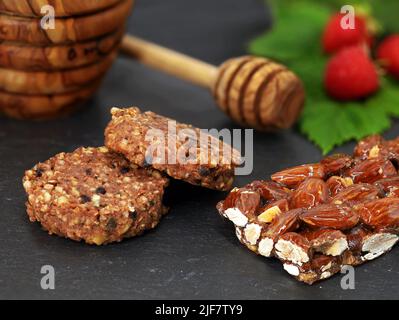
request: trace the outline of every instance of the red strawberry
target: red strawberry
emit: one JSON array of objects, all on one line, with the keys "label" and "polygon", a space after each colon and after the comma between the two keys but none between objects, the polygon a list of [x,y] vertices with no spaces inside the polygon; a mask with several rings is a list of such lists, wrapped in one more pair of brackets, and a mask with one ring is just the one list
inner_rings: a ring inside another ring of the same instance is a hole
[{"label": "red strawberry", "polygon": [[381,62],[384,68],[392,75],[399,79],[399,34],[395,34],[397,35],[392,35],[386,38],[380,45],[377,50],[377,57]]},{"label": "red strawberry", "polygon": [[323,38],[323,48],[326,53],[330,53],[337,52],[338,50],[348,46],[366,44],[370,46],[372,43],[372,37],[368,31],[366,18],[358,16],[355,16],[355,22],[354,29],[346,29],[342,28],[341,24],[341,20],[346,16],[339,13],[332,16],[329,21],[324,31]]},{"label": "red strawberry", "polygon": [[379,87],[379,80],[376,68],[372,61],[366,53],[363,47],[356,46],[343,49],[331,58],[327,66],[325,76],[325,87],[329,95],[339,100],[353,100],[363,98],[368,96],[375,92]]}]

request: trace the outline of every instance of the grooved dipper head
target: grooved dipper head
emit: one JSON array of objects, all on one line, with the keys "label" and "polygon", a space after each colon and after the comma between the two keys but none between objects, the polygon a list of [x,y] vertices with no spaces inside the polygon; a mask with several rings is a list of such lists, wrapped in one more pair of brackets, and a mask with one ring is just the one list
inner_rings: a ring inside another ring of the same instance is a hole
[{"label": "grooved dipper head", "polygon": [[219,69],[219,73],[213,87],[214,96],[220,108],[235,121],[245,126],[261,130],[266,131],[291,127],[298,118],[303,108],[305,97],[305,92],[301,80],[291,71],[284,66],[270,60],[258,57],[244,56],[226,61]]}]

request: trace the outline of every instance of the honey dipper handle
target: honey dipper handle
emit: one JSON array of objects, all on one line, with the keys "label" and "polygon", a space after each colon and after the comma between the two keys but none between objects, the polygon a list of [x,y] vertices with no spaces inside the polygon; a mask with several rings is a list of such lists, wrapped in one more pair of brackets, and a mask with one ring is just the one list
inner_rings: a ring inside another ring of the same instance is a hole
[{"label": "honey dipper handle", "polygon": [[130,35],[125,35],[122,41],[121,47],[121,51],[126,54],[132,56],[143,64],[185,80],[205,87],[212,88],[218,73],[218,68],[214,66],[188,56],[138,38]]}]

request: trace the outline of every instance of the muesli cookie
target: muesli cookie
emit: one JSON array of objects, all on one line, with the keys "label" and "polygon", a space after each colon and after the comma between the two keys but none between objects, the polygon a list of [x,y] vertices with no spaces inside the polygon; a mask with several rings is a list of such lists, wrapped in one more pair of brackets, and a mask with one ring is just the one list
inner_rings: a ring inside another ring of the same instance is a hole
[{"label": "muesli cookie", "polygon": [[111,108],[112,119],[105,131],[105,144],[109,149],[122,154],[131,162],[143,167],[152,167],[166,173],[171,177],[193,184],[217,190],[230,190],[234,179],[234,169],[241,161],[239,152],[227,144],[207,133],[190,125],[179,123],[174,120],[149,112],[142,113],[137,107],[127,109]]},{"label": "muesli cookie", "polygon": [[282,261],[285,270],[299,280],[309,284],[328,278],[337,273],[346,265],[355,266],[377,258],[390,250],[399,240],[399,177],[397,169],[399,162],[399,139],[387,141],[378,136],[373,136],[360,141],[354,151],[353,156],[339,154],[327,157],[318,163],[301,165],[283,170],[272,175],[270,181],[255,181],[241,188],[234,188],[225,200],[220,202],[217,207],[219,213],[234,224],[236,234],[241,243],[257,254],[267,257],[275,257]]},{"label": "muesli cookie", "polygon": [[168,183],[168,179],[162,176],[160,172],[153,170],[139,168],[131,164],[122,156],[109,151],[106,147],[98,148],[80,148],[71,153],[61,153],[27,171],[23,179],[23,185],[28,195],[27,210],[31,222],[38,221],[49,233],[69,238],[78,241],[83,240],[90,244],[102,245],[138,235],[149,229],[154,228],[166,211],[162,203],[164,189]]}]

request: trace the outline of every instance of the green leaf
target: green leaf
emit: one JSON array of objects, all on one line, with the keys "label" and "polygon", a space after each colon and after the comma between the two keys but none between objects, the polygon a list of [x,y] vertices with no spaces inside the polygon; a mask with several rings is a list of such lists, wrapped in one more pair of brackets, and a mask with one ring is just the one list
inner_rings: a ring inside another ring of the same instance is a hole
[{"label": "green leaf", "polygon": [[386,113],[379,110],[373,105],[369,106],[361,105],[357,103],[340,104],[330,100],[325,99],[317,101],[317,107],[311,108],[307,108],[302,117],[300,124],[300,130],[312,141],[322,149],[323,154],[327,153],[337,146],[351,139],[360,139],[366,136],[380,132],[389,128],[390,124],[389,118]]},{"label": "green leaf", "polygon": [[[307,95],[305,108],[299,123],[299,130],[322,149],[323,155],[329,152],[335,147],[353,139],[358,140],[368,135],[382,132],[390,127],[390,116],[399,117],[399,85],[391,79],[382,78],[380,91],[365,101],[359,102],[342,103],[331,99],[326,95],[323,85],[324,69],[329,58],[321,52],[321,36],[325,25],[332,11],[347,2],[342,0],[327,0],[322,2],[307,0],[279,0],[273,3],[276,21],[273,29],[251,42],[249,49],[250,53],[275,59],[285,64],[301,77],[304,83]],[[368,3],[374,5],[373,10],[380,6],[371,1],[355,1],[364,5]]]},{"label": "green leaf", "polygon": [[381,108],[387,113],[392,116],[399,117],[399,84],[393,80],[384,78],[382,81],[383,90],[382,90],[376,95],[369,99],[368,104],[369,105],[379,106]]},{"label": "green leaf", "polygon": [[375,17],[383,26],[386,33],[399,32],[399,21],[398,17],[399,9],[399,0],[370,0],[373,9],[373,13]]},{"label": "green leaf", "polygon": [[306,54],[311,54],[320,51],[318,44],[313,40],[321,36],[322,27],[329,15],[329,10],[323,6],[316,4],[310,3],[306,6],[301,5],[300,2],[291,2],[286,6],[281,6],[276,12],[275,26],[273,27],[272,32],[267,32],[250,43],[249,50],[254,54],[261,55],[265,55],[276,60],[283,61],[294,61]]}]

